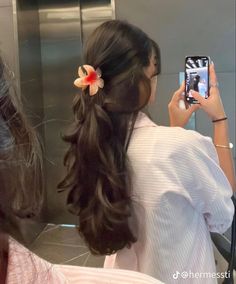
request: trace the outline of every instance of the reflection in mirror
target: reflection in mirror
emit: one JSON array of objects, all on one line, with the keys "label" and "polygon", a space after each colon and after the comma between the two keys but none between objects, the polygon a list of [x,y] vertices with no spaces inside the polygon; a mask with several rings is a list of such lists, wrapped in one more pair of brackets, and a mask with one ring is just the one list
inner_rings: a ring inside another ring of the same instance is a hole
[{"label": "reflection in mirror", "polygon": [[[66,225],[47,225],[39,238],[39,243],[32,246],[34,250],[49,260],[54,261],[46,254],[48,248],[51,252],[61,249],[63,238],[69,240],[66,245],[68,253],[68,259],[58,259],[55,255],[55,262],[66,262],[87,265],[91,264],[93,260],[84,244],[75,233],[73,225],[77,222],[75,217],[66,211],[65,204],[66,192],[57,195],[56,186],[63,174],[62,161],[66,148],[60,137],[72,120],[71,105],[75,91],[72,84],[77,75],[77,68],[82,62],[82,47],[92,30],[102,22],[115,17],[114,1],[103,0],[99,1],[54,1],[41,0],[37,1],[16,0],[11,3],[4,4],[0,3],[0,28],[1,48],[11,68],[19,79],[19,92],[24,102],[24,107],[35,128],[41,138],[44,149],[44,171],[46,192],[44,205],[40,218],[40,222],[20,222],[19,226],[25,242],[30,244],[41,231],[46,223],[63,224],[72,224],[72,229]],[[154,121],[161,125],[169,125],[167,107],[173,93],[178,87],[182,80],[180,71],[184,71],[184,59],[186,55],[209,55],[214,61],[220,85],[220,91],[229,123],[229,129],[231,141],[235,145],[235,27],[234,0],[226,1],[214,0],[207,1],[201,0],[190,3],[186,0],[182,4],[163,1],[150,0],[148,5],[141,0],[118,0],[116,4],[116,18],[127,20],[141,28],[160,44],[162,60],[162,73],[158,78],[157,98],[155,103],[149,107],[150,113]],[[187,129],[195,129],[203,135],[212,136],[212,123],[204,112],[200,110],[192,116]],[[81,246],[83,251],[79,256],[72,246]],[[99,258],[96,265],[101,266],[105,258]],[[235,146],[233,151],[235,159]],[[229,238],[229,232],[225,235]],[[51,243],[51,249],[47,246]],[[39,249],[40,244],[43,249]]]}]

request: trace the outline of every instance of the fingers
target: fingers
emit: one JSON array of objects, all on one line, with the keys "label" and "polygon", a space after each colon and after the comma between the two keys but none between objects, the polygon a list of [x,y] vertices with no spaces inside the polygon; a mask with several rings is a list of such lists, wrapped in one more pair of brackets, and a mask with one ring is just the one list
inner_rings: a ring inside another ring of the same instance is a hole
[{"label": "fingers", "polygon": [[180,87],[174,94],[172,98],[172,101],[178,102],[181,98],[182,100],[182,95],[185,89],[185,82],[183,81]]},{"label": "fingers", "polygon": [[218,84],[218,82],[214,66],[214,65],[213,61],[210,65],[210,85],[213,86],[217,86]]},{"label": "fingers", "polygon": [[186,110],[191,114],[196,111],[200,108],[200,105],[199,104],[196,104],[192,105]]},{"label": "fingers", "polygon": [[206,99],[202,97],[198,92],[194,91],[191,92],[191,93],[194,99],[198,101],[200,104],[204,104],[205,100]]},{"label": "fingers", "polygon": [[184,92],[185,88],[185,81],[183,81],[180,87],[177,91],[178,93],[182,94]]},{"label": "fingers", "polygon": [[186,109],[187,108],[184,100],[182,99],[181,98],[178,102],[178,105],[180,109]]}]

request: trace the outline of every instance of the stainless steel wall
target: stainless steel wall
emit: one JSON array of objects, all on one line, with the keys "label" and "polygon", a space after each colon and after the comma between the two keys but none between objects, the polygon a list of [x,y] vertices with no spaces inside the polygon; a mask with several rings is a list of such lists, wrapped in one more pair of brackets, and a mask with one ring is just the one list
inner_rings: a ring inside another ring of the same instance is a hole
[{"label": "stainless steel wall", "polygon": [[83,44],[85,42],[87,38],[94,29],[103,22],[108,20],[111,19],[115,19],[115,0],[81,0],[80,2],[81,6],[81,10],[82,40]]},{"label": "stainless steel wall", "polygon": [[60,137],[67,127],[71,119],[71,103],[73,99],[73,81],[76,74],[77,65],[81,62],[82,45],[81,41],[80,8],[77,1],[72,0],[68,1],[48,1],[38,1],[39,5],[39,23],[41,47],[42,80],[43,90],[42,94],[44,102],[44,114],[43,121],[45,136],[44,135],[45,171],[47,206],[45,222],[74,222],[74,218],[65,210],[65,194],[58,194],[56,188],[58,183],[64,172],[62,165],[63,156],[66,150],[65,145]]},{"label": "stainless steel wall", "polygon": [[[16,17],[14,16],[15,6],[15,2],[12,0],[0,0],[0,49],[1,55],[6,63],[15,75],[15,78],[19,78],[19,74],[18,53],[18,45],[16,25]],[[19,90],[19,83],[18,85],[19,80],[16,81],[17,87]]]},{"label": "stainless steel wall", "polygon": [[41,124],[44,114],[44,108],[43,110],[44,103],[42,94],[43,92],[42,79],[41,54],[39,23],[38,8],[37,1],[29,0],[28,1],[22,0],[18,0],[15,7],[17,11],[17,19],[18,57],[20,84],[20,91],[24,105],[24,109],[32,123],[36,127],[40,137],[44,140],[44,130]]},{"label": "stainless steel wall", "polygon": [[93,1],[89,0],[80,1],[74,0],[40,0],[36,1],[32,0],[17,0],[16,4],[17,26],[19,46],[19,56],[20,78],[21,93],[27,113],[40,134],[44,148],[44,162],[45,184],[46,193],[45,198],[45,206],[41,217],[44,222],[57,223],[76,223],[76,218],[67,212],[65,204],[67,192],[57,194],[57,185],[64,173],[63,158],[67,147],[60,137],[66,130],[72,118],[72,111],[71,109],[74,91],[73,82],[77,75],[77,68],[82,62],[82,45],[92,30],[102,22],[114,17],[114,1],[106,0]]}]

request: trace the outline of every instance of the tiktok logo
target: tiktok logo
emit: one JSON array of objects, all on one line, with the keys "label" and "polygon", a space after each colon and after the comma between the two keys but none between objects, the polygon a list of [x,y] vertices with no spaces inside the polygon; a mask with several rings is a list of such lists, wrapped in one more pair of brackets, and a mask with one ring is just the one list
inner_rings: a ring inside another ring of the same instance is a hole
[{"label": "tiktok logo", "polygon": [[177,272],[173,274],[173,279],[178,279],[178,277],[180,273],[181,272],[175,271]]}]

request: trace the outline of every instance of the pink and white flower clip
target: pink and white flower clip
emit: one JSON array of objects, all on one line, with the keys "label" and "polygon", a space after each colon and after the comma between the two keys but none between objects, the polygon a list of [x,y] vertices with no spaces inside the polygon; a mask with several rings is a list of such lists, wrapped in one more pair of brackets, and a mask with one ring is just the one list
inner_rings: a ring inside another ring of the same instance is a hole
[{"label": "pink and white flower clip", "polygon": [[86,89],[89,85],[89,95],[92,96],[93,96],[98,92],[99,88],[103,88],[104,86],[104,81],[101,77],[101,70],[98,68],[95,70],[92,66],[88,65],[83,65],[81,68],[81,65],[78,69],[78,72],[79,78],[78,78],[74,81],[74,85],[79,88],[82,88],[82,90]]}]

